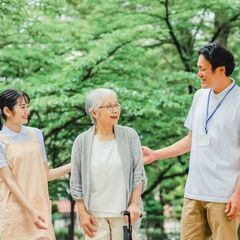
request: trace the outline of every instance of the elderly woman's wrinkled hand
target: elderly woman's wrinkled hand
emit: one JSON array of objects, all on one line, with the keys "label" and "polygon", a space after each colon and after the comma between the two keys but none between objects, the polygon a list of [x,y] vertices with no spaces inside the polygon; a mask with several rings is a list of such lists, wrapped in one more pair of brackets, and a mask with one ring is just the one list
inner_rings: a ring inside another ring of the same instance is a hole
[{"label": "elderly woman's wrinkled hand", "polygon": [[80,213],[79,211],[79,221],[81,226],[84,231],[84,233],[88,236],[92,238],[92,236],[93,238],[96,231],[97,233],[97,221],[95,217],[91,215],[88,212],[84,211],[86,212],[82,212]]},{"label": "elderly woman's wrinkled hand", "polygon": [[127,210],[128,211],[130,212],[131,224],[133,224],[141,217],[142,213],[140,207],[138,205],[131,203],[133,204],[130,204]]}]

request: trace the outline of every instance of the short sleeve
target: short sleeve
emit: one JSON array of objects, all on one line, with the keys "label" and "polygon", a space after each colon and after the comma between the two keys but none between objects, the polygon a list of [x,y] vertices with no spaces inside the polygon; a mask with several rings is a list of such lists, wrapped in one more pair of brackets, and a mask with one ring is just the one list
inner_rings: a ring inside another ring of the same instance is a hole
[{"label": "short sleeve", "polygon": [[199,91],[197,91],[194,96],[193,99],[192,104],[188,113],[187,117],[185,121],[184,126],[190,130],[192,130],[193,120],[193,114],[196,103],[199,93]]},{"label": "short sleeve", "polygon": [[188,113],[187,117],[185,121],[184,126],[190,130],[192,130],[192,126],[193,116],[193,102]]},{"label": "short sleeve", "polygon": [[5,155],[5,154],[2,144],[0,144],[0,168],[7,167],[8,166],[7,161]]},{"label": "short sleeve", "polygon": [[41,151],[42,159],[43,161],[47,161],[47,157],[46,153],[44,140],[42,132],[40,129],[35,128],[35,132],[38,140],[39,140],[41,147]]},{"label": "short sleeve", "polygon": [[237,123],[237,127],[239,135],[240,138],[240,107],[239,105],[237,112],[237,118],[236,119]]}]

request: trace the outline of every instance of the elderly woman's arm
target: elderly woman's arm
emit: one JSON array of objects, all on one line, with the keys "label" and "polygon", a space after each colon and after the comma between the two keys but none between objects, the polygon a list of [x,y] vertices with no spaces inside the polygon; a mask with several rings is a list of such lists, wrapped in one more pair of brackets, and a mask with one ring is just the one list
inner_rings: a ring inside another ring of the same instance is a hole
[{"label": "elderly woman's arm", "polygon": [[72,149],[71,162],[71,171],[70,186],[71,194],[76,203],[78,211],[79,221],[81,226],[86,234],[90,237],[94,237],[94,233],[96,232],[97,228],[97,224],[96,220],[92,215],[88,213],[85,207],[83,200],[83,191],[81,177],[82,179],[81,172],[81,143],[80,138],[77,138],[74,142]]},{"label": "elderly woman's arm", "polygon": [[85,234],[86,234],[90,237],[93,238],[95,233],[97,230],[97,222],[95,217],[88,213],[86,209],[83,201],[81,200],[76,200],[77,209],[78,209],[79,220],[80,224],[83,229]]},{"label": "elderly woman's arm", "polygon": [[82,184],[81,177],[82,179],[81,172],[81,153],[80,138],[78,137],[74,142],[73,144],[71,156],[71,170],[70,185],[70,189],[72,197],[72,198],[76,200],[84,198],[83,197]]},{"label": "elderly woman's arm", "polygon": [[141,210],[140,205],[141,195],[145,186],[146,182],[146,177],[144,169],[143,156],[140,140],[138,135],[134,129],[132,133],[131,144],[132,151],[133,157],[132,155],[133,163],[133,170],[132,187],[133,189],[130,202],[128,209],[131,215],[131,222],[134,223],[141,215]]},{"label": "elderly woman's arm", "polygon": [[127,210],[130,212],[131,222],[132,223],[136,222],[137,220],[142,214],[140,207],[140,202],[143,186],[143,182],[140,182],[136,188],[134,190],[132,194],[131,199],[129,206]]}]

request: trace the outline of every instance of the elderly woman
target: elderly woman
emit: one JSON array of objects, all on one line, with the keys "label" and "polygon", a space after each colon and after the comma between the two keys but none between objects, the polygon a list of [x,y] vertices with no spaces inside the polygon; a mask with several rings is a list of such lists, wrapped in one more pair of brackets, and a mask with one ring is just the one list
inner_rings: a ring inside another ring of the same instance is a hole
[{"label": "elderly woman", "polygon": [[85,110],[92,120],[94,126],[81,134],[75,139],[72,150],[72,163],[70,184],[72,197],[76,200],[81,228],[85,236],[85,239],[112,240],[123,240],[123,225],[125,225],[123,216],[121,216],[121,212],[127,209],[130,213],[131,221],[133,224],[133,239],[137,239],[137,234],[140,224],[140,219],[142,208],[141,196],[145,180],[145,177],[141,147],[138,135],[134,129],[128,127],[117,125],[120,115],[120,104],[118,103],[116,93],[109,89],[100,88],[93,91],[87,96],[85,104]]}]

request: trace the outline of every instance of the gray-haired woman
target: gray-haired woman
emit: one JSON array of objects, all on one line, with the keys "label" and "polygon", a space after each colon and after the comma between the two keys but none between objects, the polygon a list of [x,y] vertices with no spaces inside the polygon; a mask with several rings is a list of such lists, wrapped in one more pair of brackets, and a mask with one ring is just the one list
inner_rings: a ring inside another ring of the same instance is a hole
[{"label": "gray-haired woman", "polygon": [[71,193],[77,204],[80,224],[86,239],[111,240],[123,240],[123,231],[124,219],[121,215],[121,211],[128,210],[130,214],[133,225],[133,239],[137,239],[137,234],[140,224],[140,219],[142,208],[141,194],[145,183],[145,177],[142,152],[139,138],[135,130],[131,128],[117,125],[120,114],[120,104],[118,103],[116,93],[109,89],[99,88],[90,93],[86,98],[85,107],[87,113],[91,118],[94,126],[81,134],[75,139],[72,150],[72,164],[70,184]]}]

